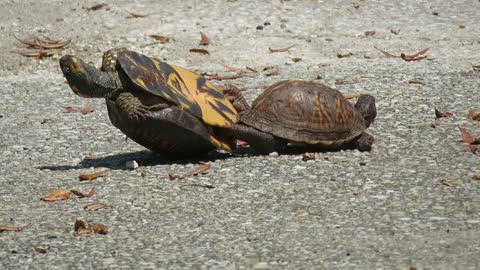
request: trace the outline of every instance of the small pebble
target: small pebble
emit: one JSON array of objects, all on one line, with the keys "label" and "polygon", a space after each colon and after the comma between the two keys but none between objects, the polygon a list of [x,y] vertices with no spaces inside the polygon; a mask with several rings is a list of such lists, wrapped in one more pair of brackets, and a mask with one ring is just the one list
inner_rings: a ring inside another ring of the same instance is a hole
[{"label": "small pebble", "polygon": [[273,152],[268,155],[271,156],[275,157],[279,156],[278,152]]},{"label": "small pebble", "polygon": [[264,26],[268,26],[272,24],[271,23],[267,21],[268,22],[264,22]]},{"label": "small pebble", "polygon": [[128,161],[126,162],[126,166],[128,169],[132,169],[133,170],[139,167],[138,163],[134,160],[130,160],[132,161]]},{"label": "small pebble", "polygon": [[263,30],[263,26],[260,25],[255,28],[258,30]]}]

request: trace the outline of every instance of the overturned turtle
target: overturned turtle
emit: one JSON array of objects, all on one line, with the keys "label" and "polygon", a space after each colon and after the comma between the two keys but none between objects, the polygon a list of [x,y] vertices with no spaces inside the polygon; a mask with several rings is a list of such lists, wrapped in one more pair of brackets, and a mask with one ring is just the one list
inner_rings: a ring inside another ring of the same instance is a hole
[{"label": "overturned turtle", "polygon": [[340,92],[316,81],[286,80],[275,83],[268,88],[255,100],[250,108],[241,95],[236,95],[236,102],[244,105],[238,106],[240,113],[240,122],[224,133],[246,141],[255,149],[263,154],[283,150],[289,143],[305,145],[327,150],[332,150],[348,148],[356,148],[361,151],[370,151],[374,138],[365,131],[375,119],[376,113],[375,98],[368,94],[360,96],[354,106]]},{"label": "overturned turtle", "polygon": [[220,140],[213,135],[213,127],[229,128],[238,121],[239,117],[237,111],[221,91],[200,75],[184,68],[166,63],[123,48],[117,48],[104,52],[102,66],[100,70],[76,57],[68,55],[64,56],[59,60],[61,69],[74,93],[82,97],[93,98],[105,98],[110,119],[113,125],[119,129],[128,137],[147,148],[160,153],[176,157],[184,157],[204,154],[216,148],[231,151],[231,142]]}]

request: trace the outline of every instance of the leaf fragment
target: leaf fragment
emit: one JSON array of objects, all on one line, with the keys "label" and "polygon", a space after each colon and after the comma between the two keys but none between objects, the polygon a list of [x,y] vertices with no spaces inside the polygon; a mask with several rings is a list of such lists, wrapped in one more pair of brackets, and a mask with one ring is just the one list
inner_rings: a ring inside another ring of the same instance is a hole
[{"label": "leaf fragment", "polygon": [[402,53],[398,56],[390,53],[386,51],[380,49],[376,47],[373,47],[383,53],[385,56],[395,58],[401,58],[405,61],[409,62],[410,61],[417,61],[422,60],[427,58],[427,56],[422,56],[431,48],[427,48],[420,51],[412,55],[408,55],[404,53]]},{"label": "leaf fragment", "polygon": [[129,16],[125,17],[128,18],[142,18],[148,16],[148,15],[138,13],[134,12],[132,12],[128,11]]},{"label": "leaf fragment", "polygon": [[267,49],[272,53],[281,52],[285,52],[290,51],[288,50],[292,48],[297,45],[295,44],[284,48],[280,48],[274,49],[270,47]]},{"label": "leaf fragment", "polygon": [[247,239],[247,241],[251,242],[259,240],[261,238],[258,236],[249,236],[245,239]]},{"label": "leaf fragment", "polygon": [[477,113],[472,107],[470,110],[469,108],[468,114],[468,118],[472,119],[473,120],[480,121],[480,113]]},{"label": "leaf fragment", "polygon": [[297,57],[293,57],[291,60],[294,62],[299,62],[303,59],[298,57]]},{"label": "leaf fragment", "polygon": [[409,80],[408,83],[411,84],[418,84],[425,85],[425,83],[421,81],[413,79],[411,80]]},{"label": "leaf fragment", "polygon": [[22,226],[14,226],[0,225],[0,232],[11,231],[18,232],[22,231],[30,225]]},{"label": "leaf fragment", "polygon": [[442,185],[449,187],[453,187],[458,186],[458,183],[454,181],[443,179],[440,181]]},{"label": "leaf fragment", "polygon": [[478,172],[472,176],[472,179],[475,180],[480,180],[480,172]]},{"label": "leaf fragment", "polygon": [[205,174],[211,167],[211,165],[209,164],[205,164],[200,167],[193,170],[187,174],[183,176],[169,174],[169,179],[172,180],[179,180],[183,179],[187,177],[193,176],[197,176],[199,174]]},{"label": "leaf fragment", "polygon": [[34,250],[38,253],[44,254],[47,253],[47,248],[39,247],[35,247]]},{"label": "leaf fragment", "polygon": [[70,198],[71,192],[63,189],[57,189],[53,191],[52,191],[47,195],[41,198],[41,200],[46,201],[53,201],[66,200]]},{"label": "leaf fragment", "polygon": [[209,39],[207,35],[205,33],[201,32],[200,31],[201,37],[199,45],[203,45],[204,46],[209,45]]},{"label": "leaf fragment", "polygon": [[205,49],[193,48],[188,51],[190,52],[204,54],[209,54],[209,51]]},{"label": "leaf fragment", "polygon": [[436,118],[448,118],[454,115],[453,114],[452,112],[445,111],[447,112],[441,112],[436,108],[434,108],[434,110]]},{"label": "leaf fragment", "polygon": [[103,224],[91,223],[85,221],[81,219],[77,219],[75,222],[74,227],[74,235],[77,236],[88,236],[92,235],[96,233],[101,234],[107,234],[108,232],[108,226]]},{"label": "leaf fragment", "polygon": [[357,79],[353,79],[349,81],[345,80],[338,79],[336,80],[335,81],[335,85],[340,85],[355,84],[360,82],[361,81]]},{"label": "leaf fragment", "polygon": [[97,203],[92,203],[85,206],[84,209],[84,210],[91,211],[96,211],[101,209],[105,209],[112,208],[112,206],[103,203],[95,202]]},{"label": "leaf fragment", "polygon": [[64,108],[67,112],[68,113],[75,113],[80,112],[78,113],[86,114],[94,112],[94,110],[90,108],[86,107],[78,109],[68,106],[69,107],[64,107]]},{"label": "leaf fragment", "polygon": [[86,8],[86,10],[90,11],[94,11],[99,10],[103,8],[109,4],[105,3],[98,3],[100,4],[96,4],[92,6]]},{"label": "leaf fragment", "polygon": [[194,183],[190,183],[192,184],[188,184],[181,186],[181,188],[196,187],[198,187],[210,189],[216,188],[216,186],[212,184],[204,184]]},{"label": "leaf fragment", "polygon": [[375,35],[376,33],[376,31],[366,31],[365,34],[366,37],[370,37]]},{"label": "leaf fragment", "polygon": [[81,181],[86,181],[86,180],[90,181],[95,179],[99,177],[102,177],[106,175],[105,171],[98,171],[100,172],[96,172],[88,174],[83,174],[79,175],[80,182]]},{"label": "leaf fragment", "polygon": [[337,58],[345,58],[353,56],[354,54],[350,52],[346,53],[337,53]]},{"label": "leaf fragment", "polygon": [[76,190],[71,190],[70,192],[79,197],[80,198],[89,198],[93,196],[95,194],[96,190],[95,186],[86,194],[80,191]]},{"label": "leaf fragment", "polygon": [[461,133],[463,142],[469,144],[473,145],[476,144],[480,144],[480,137],[478,137],[474,138],[465,128],[459,128]]},{"label": "leaf fragment", "polygon": [[315,153],[307,152],[308,153],[304,153],[302,159],[302,161],[315,160],[316,158]]},{"label": "leaf fragment", "polygon": [[209,78],[211,80],[217,80],[221,81],[224,80],[231,80],[241,78],[246,76],[245,74],[241,73],[239,74],[232,75],[226,76],[221,76],[217,74],[206,74]]},{"label": "leaf fragment", "polygon": [[161,35],[151,34],[153,35],[149,35],[150,37],[155,39],[156,40],[160,41],[162,43],[166,43],[170,42],[170,37]]}]

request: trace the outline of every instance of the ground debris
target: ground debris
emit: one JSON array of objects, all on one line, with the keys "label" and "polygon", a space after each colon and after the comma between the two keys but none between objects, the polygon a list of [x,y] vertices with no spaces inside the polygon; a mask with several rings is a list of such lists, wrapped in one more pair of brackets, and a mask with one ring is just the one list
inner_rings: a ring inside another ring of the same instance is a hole
[{"label": "ground debris", "polygon": [[41,198],[41,200],[46,201],[53,201],[66,200],[70,198],[71,192],[63,189],[58,189],[51,191],[49,194]]},{"label": "ground debris", "polygon": [[129,16],[125,17],[128,18],[141,18],[146,17],[149,15],[139,13],[133,12],[128,11]]},{"label": "ground debris", "polygon": [[158,40],[161,43],[166,43],[170,42],[170,37],[162,35],[152,34],[153,35],[149,35],[150,37],[156,39],[154,40]]},{"label": "ground debris", "polygon": [[91,211],[96,211],[100,209],[103,209],[112,208],[112,206],[102,203],[96,202],[97,203],[92,203],[85,206],[84,209],[84,210]]},{"label": "ground debris", "polygon": [[169,174],[169,179],[172,180],[179,180],[183,179],[187,177],[193,176],[197,176],[199,174],[206,174],[211,167],[211,165],[209,164],[205,164],[193,170],[187,174],[182,176]]},{"label": "ground debris", "polygon": [[465,129],[467,128],[459,128],[461,133],[463,142],[468,144],[473,145],[480,144],[480,137],[474,137]]},{"label": "ground debris", "polygon": [[23,230],[29,226],[31,225],[29,224],[30,225],[22,226],[12,226],[0,225],[0,232],[10,231],[17,232],[23,231]]},{"label": "ground debris", "polygon": [[454,115],[453,114],[452,112],[445,111],[447,112],[442,112],[440,111],[436,108],[434,108],[434,110],[436,118],[448,118]]},{"label": "ground debris", "polygon": [[454,187],[460,185],[457,182],[450,180],[443,179],[440,181],[442,185],[449,187]]},{"label": "ground debris", "polygon": [[190,52],[204,54],[209,54],[209,51],[205,49],[195,48],[193,48],[188,51]]},{"label": "ground debris", "polygon": [[346,53],[337,53],[337,58],[345,58],[353,56],[354,54],[350,52]]},{"label": "ground debris", "polygon": [[38,59],[51,56],[57,53],[61,49],[65,47],[70,44],[70,40],[66,41],[47,39],[34,38],[33,40],[29,40],[17,38],[14,34],[14,38],[21,43],[27,46],[27,50],[18,52],[22,55],[28,57],[35,57]]},{"label": "ground debris", "polygon": [[77,109],[69,106],[68,107],[64,107],[64,109],[65,109],[67,113],[75,113],[80,112],[78,113],[86,114],[94,112],[94,110],[90,108],[86,107]]},{"label": "ground debris", "polygon": [[364,33],[366,37],[370,37],[375,35],[376,33],[376,31],[367,31]]},{"label": "ground debris", "polygon": [[107,225],[102,224],[90,223],[85,221],[81,219],[77,219],[75,222],[74,227],[74,235],[77,236],[89,236],[95,234],[106,234],[108,233],[108,229]]},{"label": "ground debris", "polygon": [[295,46],[297,45],[295,44],[284,48],[280,48],[274,49],[270,47],[268,49],[271,53],[282,52],[288,52],[289,50],[290,49],[294,47]]},{"label": "ground debris", "polygon": [[480,113],[477,113],[472,107],[470,110],[469,108],[468,114],[468,118],[472,119],[473,120],[480,121]]},{"label": "ground debris", "polygon": [[88,174],[83,174],[79,175],[79,179],[82,181],[86,181],[86,180],[90,181],[95,179],[99,177],[102,177],[106,175],[105,171],[99,171],[101,172],[96,172]]},{"label": "ground debris", "polygon": [[399,55],[395,55],[393,54],[378,48],[379,47],[373,47],[383,53],[385,56],[393,58],[401,58],[405,61],[409,62],[410,61],[417,61],[422,60],[427,58],[427,56],[423,55],[431,48],[427,48],[420,51],[412,55],[408,55],[404,53],[402,53]]},{"label": "ground debris", "polygon": [[203,45],[204,46],[209,45],[209,39],[207,35],[205,33],[201,32],[200,31],[201,37],[199,44],[199,45]]},{"label": "ground debris", "polygon": [[96,192],[96,190],[95,186],[86,194],[80,191],[76,190],[71,190],[71,194],[72,193],[76,195],[80,198],[89,198],[93,196]]},{"label": "ground debris", "polygon": [[311,153],[307,152],[308,153],[304,153],[302,159],[302,161],[315,160],[316,158],[315,153]]},{"label": "ground debris", "polygon": [[109,4],[106,3],[99,3],[92,6],[84,8],[89,11],[94,11],[99,10],[103,8]]}]

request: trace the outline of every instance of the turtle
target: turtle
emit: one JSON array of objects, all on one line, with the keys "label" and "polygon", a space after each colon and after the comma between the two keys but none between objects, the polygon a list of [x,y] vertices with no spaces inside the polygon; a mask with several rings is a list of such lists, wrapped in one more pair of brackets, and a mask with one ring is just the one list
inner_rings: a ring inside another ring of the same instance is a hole
[{"label": "turtle", "polygon": [[288,143],[305,145],[327,150],[335,150],[347,148],[356,148],[361,151],[370,151],[374,138],[365,131],[375,119],[376,115],[375,99],[372,95],[366,94],[359,96],[355,105],[351,104],[339,91],[329,87],[319,81],[285,80],[272,84],[259,96],[255,100],[250,108],[242,95],[236,95],[237,103],[242,105],[238,106],[240,121],[228,130],[224,130],[223,136],[233,136],[241,140],[247,141],[253,148],[263,154],[284,150]]},{"label": "turtle", "polygon": [[70,87],[74,93],[82,97],[91,98],[105,98],[109,117],[113,125],[134,141],[151,150],[173,157],[189,157],[206,153],[214,149],[221,149],[231,152],[232,142],[217,139],[213,132],[215,127],[228,128],[234,125],[239,119],[238,112],[222,92],[222,89],[216,87],[199,74],[176,65],[172,65],[124,48],[114,48],[103,53],[102,66],[98,69],[76,57],[71,55],[62,56],[59,61],[61,69]]}]

